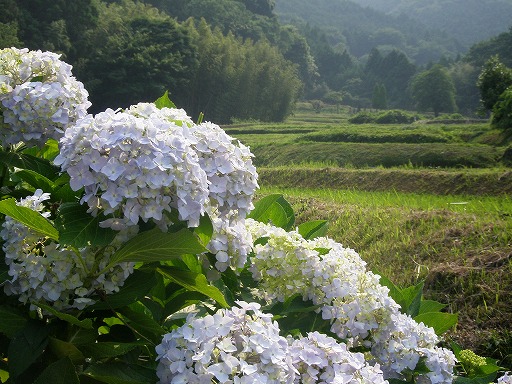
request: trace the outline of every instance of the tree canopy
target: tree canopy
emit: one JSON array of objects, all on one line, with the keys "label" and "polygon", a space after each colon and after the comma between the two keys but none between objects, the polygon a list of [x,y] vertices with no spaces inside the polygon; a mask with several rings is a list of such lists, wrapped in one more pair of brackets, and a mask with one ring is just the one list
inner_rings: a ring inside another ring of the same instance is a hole
[{"label": "tree canopy", "polygon": [[430,110],[434,112],[435,116],[438,116],[440,112],[452,112],[456,110],[455,97],[455,88],[449,75],[445,69],[439,65],[435,65],[430,69],[420,73],[412,80],[412,93],[419,109],[427,111]]}]

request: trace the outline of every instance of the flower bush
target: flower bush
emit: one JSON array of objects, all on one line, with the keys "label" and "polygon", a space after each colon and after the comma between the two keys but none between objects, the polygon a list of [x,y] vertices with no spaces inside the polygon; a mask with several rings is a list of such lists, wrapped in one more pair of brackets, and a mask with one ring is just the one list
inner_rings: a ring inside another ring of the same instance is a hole
[{"label": "flower bush", "polygon": [[110,109],[93,116],[85,113],[89,105],[85,89],[71,76],[71,68],[52,53],[13,48],[0,51],[1,215],[2,258],[0,268],[0,382],[13,383],[182,383],[467,383],[510,382],[510,375],[494,362],[443,344],[442,333],[455,324],[456,315],[440,312],[438,303],[422,305],[421,285],[404,289],[369,271],[358,253],[326,237],[326,222],[318,221],[296,225],[292,208],[281,195],[271,195],[252,202],[259,183],[250,150],[210,122],[195,122],[164,95],[153,103],[142,103],[115,111]]},{"label": "flower bush", "polygon": [[0,141],[4,149],[8,144],[16,144],[21,141],[28,145],[42,146],[50,138],[56,139],[60,137],[65,129],[86,115],[87,110],[91,104],[88,100],[88,93],[81,82],[77,81],[71,74],[72,66],[58,59],[60,55],[51,52],[31,51],[24,49],[8,48],[0,50],[0,113],[3,117],[0,127]]}]

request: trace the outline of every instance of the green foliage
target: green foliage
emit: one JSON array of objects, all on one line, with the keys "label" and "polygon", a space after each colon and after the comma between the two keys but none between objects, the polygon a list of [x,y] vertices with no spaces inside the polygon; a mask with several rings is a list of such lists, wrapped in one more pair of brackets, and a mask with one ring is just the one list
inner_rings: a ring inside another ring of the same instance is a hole
[{"label": "green foliage", "polygon": [[507,130],[512,128],[512,85],[502,93],[493,107],[493,113],[491,123],[494,127],[502,129]]},{"label": "green foliage", "polygon": [[415,121],[416,117],[410,114],[403,111],[397,110],[388,111],[380,114],[375,118],[375,123],[380,124],[407,124],[411,123]]},{"label": "green foliage", "polygon": [[460,45],[456,43],[454,39],[440,32],[440,28],[432,29],[404,15],[380,12],[368,7],[363,7],[352,1],[341,1],[337,2],[323,1],[313,3],[305,0],[281,0],[276,3],[275,12],[282,21],[298,24],[308,24],[314,27],[322,28],[334,45],[341,43],[346,47],[350,55],[357,57],[366,57],[374,47],[392,48],[402,51],[419,65],[423,65],[431,61],[435,61],[444,54],[453,55],[462,51]]},{"label": "green foliage", "polygon": [[512,67],[512,55],[510,51],[510,47],[512,40],[512,28],[509,28],[508,31],[502,33],[487,40],[478,43],[472,46],[466,56],[466,61],[472,63],[476,66],[481,67],[492,57],[497,55],[507,67]]},{"label": "green foliage", "polygon": [[412,286],[401,288],[392,283],[388,278],[381,277],[380,283],[389,288],[391,297],[400,305],[402,313],[409,315],[418,322],[421,322],[427,326],[432,327],[438,335],[442,335],[456,325],[458,321],[458,315],[441,311],[446,305],[430,300],[423,300],[424,281]]},{"label": "green foliage", "polygon": [[18,27],[17,23],[13,22],[6,23],[0,22],[0,49],[5,48],[22,45],[21,44],[18,38]]},{"label": "green foliage", "polygon": [[[383,12],[398,15],[406,15],[431,29],[442,29],[449,36],[455,38],[466,47],[501,32],[510,26],[510,21],[507,16],[512,12],[512,7],[510,3],[497,0],[474,1],[458,0],[434,0],[427,2],[420,0],[352,0],[357,4],[370,7]],[[467,23],[468,19],[474,22]]]},{"label": "green foliage", "polygon": [[197,48],[199,65],[189,86],[177,95],[177,103],[185,107],[194,117],[202,111],[206,119],[226,124],[233,119],[255,119],[263,121],[281,121],[291,112],[291,108],[298,95],[300,83],[294,66],[283,57],[276,48],[272,47],[267,40],[254,43],[250,40],[242,41],[231,34],[224,36],[219,29],[212,30],[203,19],[197,26],[191,21],[187,24],[189,32]]},{"label": "green foliage", "polygon": [[412,93],[419,109],[425,111],[433,111],[436,117],[441,112],[452,112],[456,110],[455,99],[455,88],[452,80],[446,70],[439,65],[435,65],[430,69],[422,72],[415,77],[412,82]]},{"label": "green foliage", "polygon": [[109,5],[101,4],[99,9],[100,13],[97,27],[90,36],[90,40],[95,48],[95,54],[83,58],[78,69],[78,74],[89,91],[94,113],[110,108],[127,107],[140,101],[153,101],[167,89],[178,90],[186,88],[197,65],[196,52],[185,29],[169,16],[141,3],[125,1],[119,4],[115,3]]},{"label": "green foliage", "polygon": [[385,85],[380,83],[381,84],[376,84],[374,88],[372,100],[372,107],[376,109],[387,109],[387,94]]},{"label": "green foliage", "polygon": [[350,123],[357,124],[365,124],[369,123],[384,124],[409,124],[417,120],[418,116],[414,114],[405,111],[399,110],[389,110],[391,111],[378,112],[374,113],[368,112],[360,112],[348,120]]},{"label": "green foliage", "polygon": [[478,78],[477,84],[480,91],[482,107],[487,111],[491,111],[500,99],[500,97],[506,89],[512,85],[512,70],[504,65],[500,60],[498,56],[492,56],[485,64]]}]

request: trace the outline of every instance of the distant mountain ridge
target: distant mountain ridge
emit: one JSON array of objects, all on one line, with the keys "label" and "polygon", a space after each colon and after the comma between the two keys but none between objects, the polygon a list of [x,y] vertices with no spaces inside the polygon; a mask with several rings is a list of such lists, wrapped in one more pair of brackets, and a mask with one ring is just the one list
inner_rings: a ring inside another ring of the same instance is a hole
[{"label": "distant mountain ridge", "polygon": [[320,28],[325,32],[333,44],[342,43],[354,57],[362,57],[369,53],[372,48],[377,47],[383,50],[399,49],[405,53],[416,63],[425,64],[431,61],[436,61],[443,56],[455,58],[459,53],[463,53],[467,48],[446,33],[436,29],[427,27],[424,23],[410,17],[405,14],[388,14],[376,9],[358,4],[354,1],[341,0],[276,0],[275,12],[281,21],[299,25],[307,25]]},{"label": "distant mountain ridge", "polygon": [[371,8],[389,15],[398,15],[402,14],[419,21],[427,27],[442,30],[468,47],[475,43],[489,38],[505,31],[512,25],[512,0],[432,0],[428,1],[422,0],[350,0],[358,5]]}]

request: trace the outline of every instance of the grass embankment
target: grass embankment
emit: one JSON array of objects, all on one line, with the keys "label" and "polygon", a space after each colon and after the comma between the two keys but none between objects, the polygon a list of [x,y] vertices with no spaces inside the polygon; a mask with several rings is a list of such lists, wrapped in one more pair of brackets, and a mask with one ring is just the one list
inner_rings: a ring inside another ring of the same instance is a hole
[{"label": "grass embankment", "polygon": [[330,221],[329,236],[358,251],[369,266],[401,285],[412,284],[424,279],[426,296],[448,304],[448,310],[459,313],[459,326],[450,336],[466,348],[471,348],[484,355],[500,359],[505,366],[512,367],[512,221],[512,168],[508,167],[503,156],[511,141],[510,135],[491,129],[487,123],[456,121],[421,121],[403,125],[350,124],[348,110],[343,108],[334,113],[299,112],[281,124],[241,124],[224,127],[229,133],[251,147],[260,176],[261,194],[284,193],[295,208],[298,222],[319,219]]},{"label": "grass embankment", "polygon": [[313,166],[289,167],[282,166],[274,168],[264,167],[258,167],[260,184],[264,186],[277,186],[285,188],[301,187],[306,188],[326,188],[336,190],[390,191],[410,193],[418,192],[437,195],[503,195],[512,194],[512,170],[502,169],[421,169],[393,168],[351,169],[332,167],[317,167]]}]

